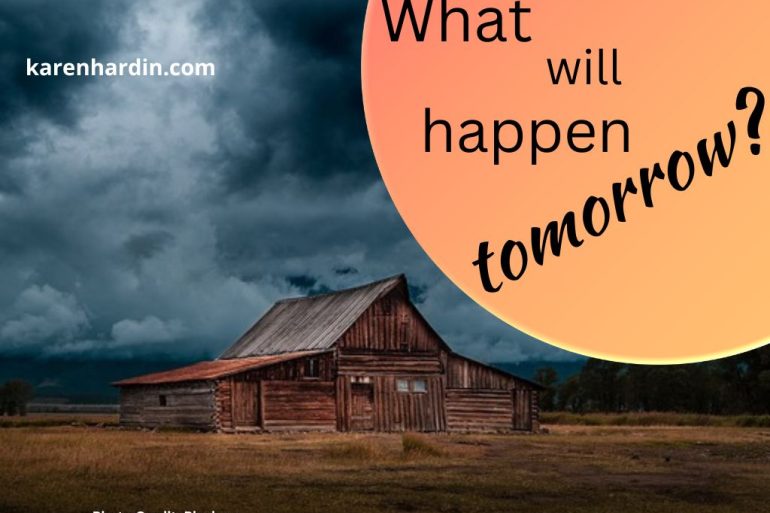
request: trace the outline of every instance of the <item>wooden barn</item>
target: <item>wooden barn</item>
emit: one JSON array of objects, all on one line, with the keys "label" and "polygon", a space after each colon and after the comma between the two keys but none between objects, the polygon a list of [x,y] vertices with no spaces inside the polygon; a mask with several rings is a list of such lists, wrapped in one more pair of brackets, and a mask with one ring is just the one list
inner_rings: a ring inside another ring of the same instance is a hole
[{"label": "wooden barn", "polygon": [[430,326],[410,300],[405,276],[398,276],[355,288],[321,295],[279,301],[218,359],[164,372],[127,379],[113,384],[121,389],[120,423],[124,426],[182,426],[222,432],[261,431],[419,431],[423,432],[538,431],[538,385],[455,353]]}]

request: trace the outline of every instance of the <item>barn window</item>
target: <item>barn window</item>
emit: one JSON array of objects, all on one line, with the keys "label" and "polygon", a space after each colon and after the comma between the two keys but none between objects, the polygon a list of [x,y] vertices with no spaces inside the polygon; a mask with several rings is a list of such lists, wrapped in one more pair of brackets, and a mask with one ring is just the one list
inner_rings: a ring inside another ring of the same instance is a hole
[{"label": "barn window", "polygon": [[310,378],[320,378],[320,371],[319,360],[316,358],[311,358],[306,361],[305,377]]},{"label": "barn window", "polygon": [[416,380],[412,381],[412,391],[416,393],[426,393],[427,391],[427,384],[425,380],[419,379],[420,380]]},{"label": "barn window", "polygon": [[163,407],[167,406],[167,396],[165,395],[159,395],[159,404],[162,408]]},{"label": "barn window", "polygon": [[403,379],[400,379],[396,380],[396,387],[398,392],[409,392],[409,383],[407,380]]}]

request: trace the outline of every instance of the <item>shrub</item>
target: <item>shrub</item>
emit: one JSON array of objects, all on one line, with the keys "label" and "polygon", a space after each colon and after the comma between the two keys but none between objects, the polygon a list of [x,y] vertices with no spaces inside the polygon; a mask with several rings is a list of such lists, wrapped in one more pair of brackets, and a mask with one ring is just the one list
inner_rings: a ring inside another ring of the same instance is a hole
[{"label": "shrub", "polygon": [[0,389],[0,415],[7,415],[11,416],[18,415],[25,416],[28,402],[34,397],[34,387],[28,382],[21,380],[12,380],[5,383]]},{"label": "shrub", "polygon": [[413,434],[404,434],[402,437],[402,442],[403,454],[408,457],[418,456],[427,456],[434,457],[441,456],[442,454],[441,450],[428,442],[426,438]]},{"label": "shrub", "polygon": [[330,459],[339,460],[372,461],[379,460],[382,455],[380,450],[369,441],[358,440],[337,444],[331,447],[325,452]]}]

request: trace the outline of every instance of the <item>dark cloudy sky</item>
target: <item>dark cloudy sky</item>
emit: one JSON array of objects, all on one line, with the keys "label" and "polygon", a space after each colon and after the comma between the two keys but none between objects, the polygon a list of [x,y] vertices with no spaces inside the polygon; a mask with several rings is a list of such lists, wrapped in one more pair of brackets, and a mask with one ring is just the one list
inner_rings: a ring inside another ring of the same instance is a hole
[{"label": "dark cloudy sky", "polygon": [[[402,224],[381,182],[369,147],[360,99],[359,48],[365,5],[364,0],[166,0],[123,2],[112,0],[3,0],[0,9],[0,355],[147,357],[161,353],[188,357],[206,353],[217,355],[275,300],[285,296],[350,286],[404,271],[424,314],[452,346],[484,360],[570,359],[575,357],[522,335],[484,311],[455,288],[428,259]],[[157,62],[215,62],[215,78],[26,78],[25,58],[43,61],[130,61],[142,56]]]}]

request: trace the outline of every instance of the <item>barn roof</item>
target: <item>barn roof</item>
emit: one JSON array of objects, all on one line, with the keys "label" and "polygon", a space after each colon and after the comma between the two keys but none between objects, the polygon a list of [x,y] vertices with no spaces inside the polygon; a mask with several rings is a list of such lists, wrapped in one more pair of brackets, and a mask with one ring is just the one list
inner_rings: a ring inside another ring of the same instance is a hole
[{"label": "barn roof", "polygon": [[181,368],[149,374],[112,383],[113,386],[147,385],[176,383],[194,381],[204,381],[217,379],[242,372],[253,370],[311,355],[320,353],[324,351],[304,351],[275,355],[245,358],[230,360],[218,360],[201,362]]},{"label": "barn roof", "polygon": [[[276,302],[256,323],[216,360],[197,363],[189,366],[127,379],[113,383],[114,386],[147,385],[213,380],[239,373],[329,351],[335,343],[375,301],[400,286],[408,294],[407,282],[403,274],[361,286],[314,296],[287,299]],[[538,388],[543,388],[539,384],[516,376],[504,370],[487,365],[456,353],[436,333],[436,337],[450,354],[527,383]],[[421,317],[429,329],[434,330],[418,310],[414,309],[416,315]]]},{"label": "barn roof", "polygon": [[329,349],[377,299],[399,286],[406,288],[406,279],[404,275],[400,275],[358,287],[314,296],[288,299],[279,301],[225,352],[221,355],[219,359],[232,359],[290,352]]}]

